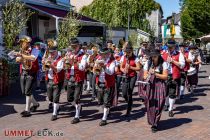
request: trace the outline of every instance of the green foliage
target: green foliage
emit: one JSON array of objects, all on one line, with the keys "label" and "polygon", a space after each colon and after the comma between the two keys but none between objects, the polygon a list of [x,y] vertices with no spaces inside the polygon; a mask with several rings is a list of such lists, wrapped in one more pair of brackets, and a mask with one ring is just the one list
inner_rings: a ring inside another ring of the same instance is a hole
[{"label": "green foliage", "polygon": [[59,28],[59,32],[57,40],[58,42],[58,48],[61,49],[67,48],[69,46],[69,42],[71,38],[77,37],[78,34],[80,29],[81,25],[80,21],[77,19],[77,15],[74,15],[71,11],[67,16],[65,20],[60,23]]},{"label": "green foliage", "polygon": [[150,24],[145,23],[146,16],[147,14],[151,14],[152,11],[157,9],[161,6],[153,0],[94,0],[90,5],[86,6],[83,7],[80,12],[85,15],[93,18],[103,22],[112,27],[127,27],[128,25],[128,16],[129,14],[130,23],[130,27],[134,27],[146,31],[151,29],[147,27]]},{"label": "green foliage", "polygon": [[13,49],[13,42],[15,41],[16,35],[17,37],[26,26],[26,24],[28,20],[31,16],[34,13],[27,9],[26,9],[25,5],[19,0],[8,0],[8,1],[3,9],[3,19],[4,37],[4,41],[6,45],[6,49],[10,49],[9,50]]},{"label": "green foliage", "polygon": [[138,37],[138,33],[136,32],[131,32],[128,38],[128,39],[132,44],[133,48],[135,48],[139,47],[137,43]]},{"label": "green foliage", "polygon": [[210,11],[209,13],[210,6],[210,2],[206,0],[180,0],[180,3],[182,7],[181,20],[181,27],[182,35],[184,39],[188,39],[197,38],[203,35],[208,34],[210,33]]}]

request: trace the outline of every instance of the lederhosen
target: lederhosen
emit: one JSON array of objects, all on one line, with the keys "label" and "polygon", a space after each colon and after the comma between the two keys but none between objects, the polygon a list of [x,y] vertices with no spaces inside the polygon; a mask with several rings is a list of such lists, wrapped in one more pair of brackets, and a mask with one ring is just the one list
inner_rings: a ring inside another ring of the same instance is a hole
[{"label": "lederhosen", "polygon": [[[100,82],[102,81],[96,79],[96,82],[98,86],[97,92],[97,96],[99,105],[104,105],[104,107],[109,108],[113,105],[113,101],[115,89],[115,74],[111,75],[106,74],[104,70],[105,81],[104,82]],[[110,59],[108,63],[107,62],[107,67],[109,67],[114,60]]]},{"label": "lederhosen", "polygon": [[[172,70],[173,71],[171,75],[170,73],[168,76],[167,85],[167,91],[169,98],[174,99],[179,95],[179,90],[181,82],[181,72],[180,74],[181,69],[177,66],[173,64],[171,64]],[[172,54],[171,58],[172,56],[172,59],[179,62],[179,57],[180,53],[177,51],[176,51]],[[168,55],[168,53],[164,53],[163,55],[163,59],[166,61],[167,61]]]},{"label": "lederhosen", "polygon": [[[74,75],[71,75],[71,70],[70,68],[66,74],[66,77],[68,82],[67,83],[67,101],[69,102],[73,102],[77,104],[80,102],[80,96],[82,92],[83,88],[83,83],[85,79],[85,71],[81,71],[79,70],[79,66],[76,64],[74,64]],[[81,62],[83,55],[84,54],[79,54],[77,58],[79,63],[80,62]]]},{"label": "lederhosen", "polygon": [[36,59],[36,60],[32,62],[32,68],[29,70],[25,70],[22,64],[20,64],[20,82],[21,90],[22,94],[28,96],[32,95],[32,91],[33,85],[36,81],[37,75],[37,73],[39,69],[38,59]]},{"label": "lederhosen", "polygon": [[[45,77],[47,84],[47,94],[49,101],[55,103],[59,103],[60,96],[61,92],[63,86],[65,73],[64,70],[62,70],[58,73],[55,73],[53,70],[53,79],[49,79],[48,74],[48,72],[46,72],[46,79]],[[53,64],[56,68],[58,63],[60,61],[61,61],[62,57],[59,56]]]}]

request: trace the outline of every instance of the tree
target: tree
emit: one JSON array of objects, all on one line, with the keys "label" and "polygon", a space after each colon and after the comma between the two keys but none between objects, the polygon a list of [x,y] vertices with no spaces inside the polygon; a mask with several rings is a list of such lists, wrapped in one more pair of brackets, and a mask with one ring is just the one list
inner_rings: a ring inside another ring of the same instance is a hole
[{"label": "tree", "polygon": [[181,13],[181,29],[182,35],[184,39],[188,39],[197,38],[203,35],[208,34],[210,33],[210,11],[209,13],[210,6],[210,2],[207,0],[180,0],[181,7],[182,12]]},{"label": "tree", "polygon": [[4,41],[6,45],[6,49],[13,49],[13,44],[15,40],[16,36],[18,36],[21,32],[26,26],[26,24],[29,19],[33,13],[28,8],[27,10],[24,4],[25,3],[20,2],[20,0],[9,0],[6,4],[4,8],[3,9],[3,21],[4,37]]},{"label": "tree", "polygon": [[59,27],[59,32],[57,40],[58,42],[58,48],[61,49],[67,48],[69,46],[69,42],[71,38],[77,37],[78,33],[79,33],[80,27],[81,25],[79,20],[76,18],[80,17],[72,12],[68,13],[68,14],[64,20],[65,21],[62,21]]},{"label": "tree", "polygon": [[160,8],[160,4],[157,3],[153,0],[94,0],[90,5],[86,6],[83,7],[80,11],[81,13],[85,15],[101,21],[112,27],[127,27],[128,25],[128,14],[130,18],[129,24],[130,22],[130,27],[133,27],[138,28],[145,31],[149,30],[148,25],[146,19],[146,15],[148,14],[150,15],[152,11],[157,9]]}]

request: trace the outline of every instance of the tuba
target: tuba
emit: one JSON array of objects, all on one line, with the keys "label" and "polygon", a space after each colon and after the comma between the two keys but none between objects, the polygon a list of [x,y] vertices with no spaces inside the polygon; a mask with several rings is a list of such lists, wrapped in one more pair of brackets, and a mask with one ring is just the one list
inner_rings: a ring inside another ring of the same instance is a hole
[{"label": "tuba", "polygon": [[43,68],[42,66],[43,71],[48,71],[50,68],[50,64],[51,66],[52,60],[48,57],[50,57],[49,54],[49,48],[53,47],[55,45],[55,41],[52,39],[48,39],[47,42],[48,47],[47,48],[43,57]]},{"label": "tuba", "polygon": [[[18,62],[22,63],[22,64],[25,70],[31,70],[32,66],[32,61],[30,60],[25,59],[22,57],[18,57],[16,58],[16,62]],[[20,50],[20,54],[28,55],[29,56],[30,55],[30,51],[29,53],[28,47],[22,47]]]}]

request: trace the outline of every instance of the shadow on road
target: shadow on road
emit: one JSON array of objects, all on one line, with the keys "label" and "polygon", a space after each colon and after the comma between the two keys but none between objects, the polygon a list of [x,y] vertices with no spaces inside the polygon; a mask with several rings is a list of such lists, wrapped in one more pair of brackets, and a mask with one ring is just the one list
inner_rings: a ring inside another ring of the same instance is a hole
[{"label": "shadow on road", "polygon": [[186,118],[172,118],[174,119],[162,120],[160,121],[159,126],[159,131],[162,131],[170,129],[181,126],[182,125],[192,122],[192,119]]}]

